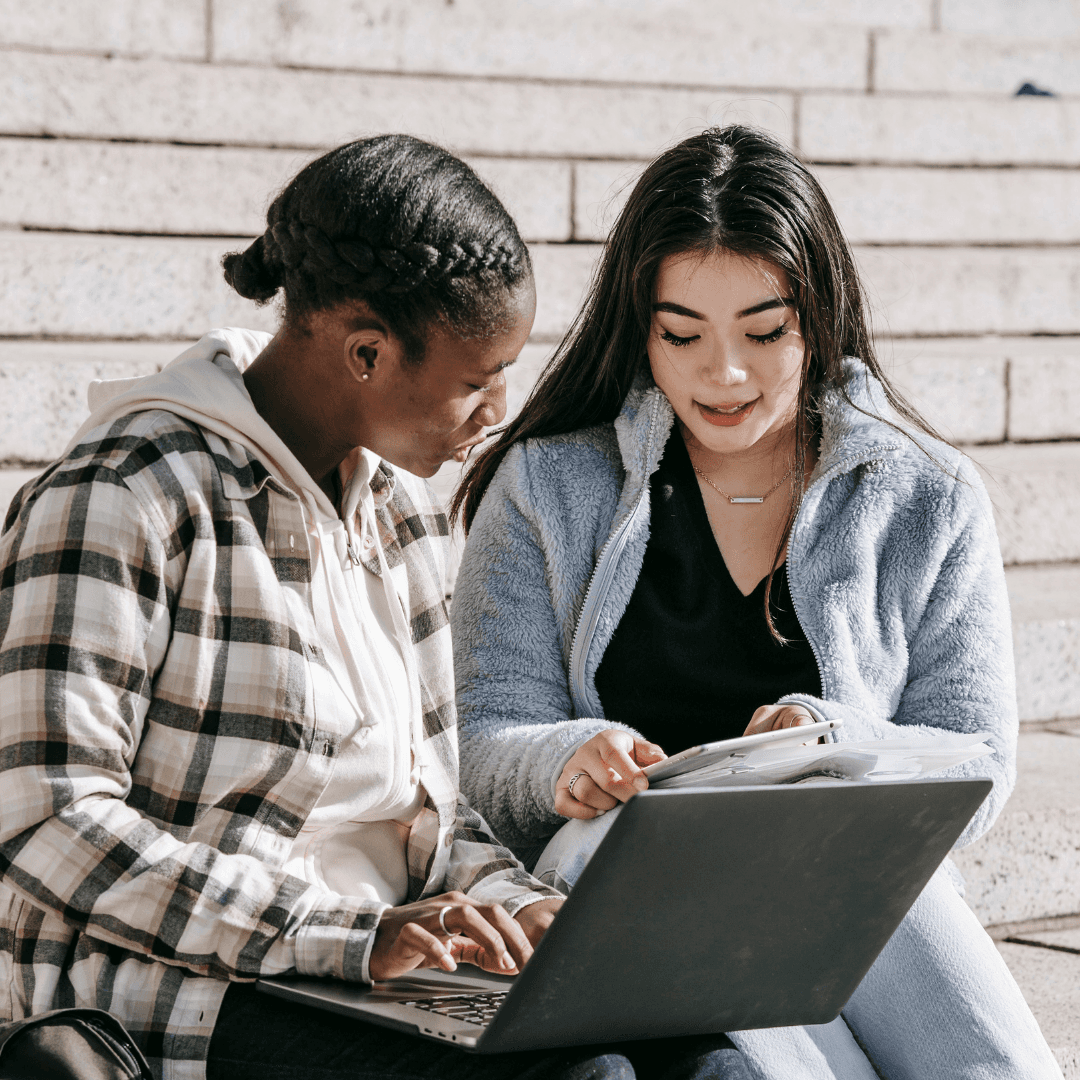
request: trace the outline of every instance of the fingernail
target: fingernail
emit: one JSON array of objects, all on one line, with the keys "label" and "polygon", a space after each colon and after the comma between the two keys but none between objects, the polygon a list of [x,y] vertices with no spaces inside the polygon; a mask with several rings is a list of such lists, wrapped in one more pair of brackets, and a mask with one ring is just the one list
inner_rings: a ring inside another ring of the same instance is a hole
[{"label": "fingernail", "polygon": [[508,953],[503,953],[500,959],[500,966],[505,970],[513,969],[515,965],[513,960]]},{"label": "fingernail", "polygon": [[457,964],[449,953],[447,953],[442,958],[440,962],[442,967],[446,970],[451,972],[456,971]]},{"label": "fingernail", "polygon": [[648,786],[648,780],[643,776],[638,775],[634,780],[633,783],[634,788],[638,791],[644,791]]}]

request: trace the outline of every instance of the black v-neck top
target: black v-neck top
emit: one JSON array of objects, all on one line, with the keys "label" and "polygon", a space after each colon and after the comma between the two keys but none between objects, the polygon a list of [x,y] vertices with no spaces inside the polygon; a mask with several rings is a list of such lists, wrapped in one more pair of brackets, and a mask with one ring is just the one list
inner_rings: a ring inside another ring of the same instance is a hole
[{"label": "black v-neck top", "polygon": [[797,619],[788,586],[786,564],[773,576],[772,613],[778,632],[790,642],[782,646],[770,635],[764,613],[765,578],[745,597],[733,581],[716,542],[683,438],[675,427],[650,483],[651,526],[640,577],[597,671],[595,683],[607,719],[629,724],[670,754],[698,744],[742,735],[755,709],[796,691],[820,697],[821,685],[816,660]]}]

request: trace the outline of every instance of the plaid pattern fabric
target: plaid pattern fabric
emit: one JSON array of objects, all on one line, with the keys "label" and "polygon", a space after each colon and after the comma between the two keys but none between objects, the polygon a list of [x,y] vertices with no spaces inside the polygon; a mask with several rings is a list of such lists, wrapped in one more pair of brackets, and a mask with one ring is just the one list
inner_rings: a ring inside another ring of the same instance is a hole
[{"label": "plaid pattern fabric", "polygon": [[[291,971],[356,979],[381,905],[334,896],[280,871],[285,856],[327,781],[341,737],[320,728],[312,706],[310,666],[320,663],[310,611],[310,567],[299,500],[244,448],[165,411],[133,414],[95,432],[16,496],[0,536],[0,1011],[7,1018],[74,1004],[105,1008],[125,1022],[160,1076],[202,1078],[207,1047],[227,981]],[[411,900],[455,887],[513,911],[552,892],[530,877],[457,795],[457,750],[451,652],[443,582],[448,543],[446,520],[421,483],[383,466],[372,481],[382,545],[411,623],[422,688],[425,738],[420,765],[428,799],[412,830],[407,851]]]}]

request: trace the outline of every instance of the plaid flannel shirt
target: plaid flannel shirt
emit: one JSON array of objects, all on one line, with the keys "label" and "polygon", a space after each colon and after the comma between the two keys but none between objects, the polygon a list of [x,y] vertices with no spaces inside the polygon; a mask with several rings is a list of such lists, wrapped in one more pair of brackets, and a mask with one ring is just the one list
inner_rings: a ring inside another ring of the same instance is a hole
[{"label": "plaid flannel shirt", "polygon": [[[0,539],[0,1013],[11,1018],[71,1004],[105,1008],[125,1022],[160,1076],[203,1077],[207,1048],[227,982],[287,972],[356,979],[382,905],[332,894],[280,871],[285,857],[329,777],[341,736],[321,728],[313,711],[309,668],[322,662],[311,622],[286,601],[286,589],[310,597],[310,572],[300,500],[243,447],[165,411],[135,413],[94,432],[15,497]],[[381,543],[396,582],[403,568],[423,700],[422,777],[428,800],[411,830],[407,851],[410,900],[456,888],[515,912],[531,901],[555,894],[530,877],[458,796],[456,717],[444,577],[449,530],[426,485],[381,466],[372,481]]]}]

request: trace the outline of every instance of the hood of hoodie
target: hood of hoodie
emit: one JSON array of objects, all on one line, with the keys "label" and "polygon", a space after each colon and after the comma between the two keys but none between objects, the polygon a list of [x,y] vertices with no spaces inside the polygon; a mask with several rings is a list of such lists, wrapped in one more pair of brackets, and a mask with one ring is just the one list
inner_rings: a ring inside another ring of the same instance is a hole
[{"label": "hood of hoodie", "polygon": [[[153,375],[134,378],[93,381],[88,388],[88,403],[92,413],[65,449],[65,455],[92,431],[132,413],[161,409],[197,423],[201,427],[245,448],[277,475],[283,478],[317,517],[338,517],[332,503],[266,420],[256,410],[241,375],[272,339],[269,333],[236,328],[214,329]],[[369,462],[371,472],[377,462]]]}]

